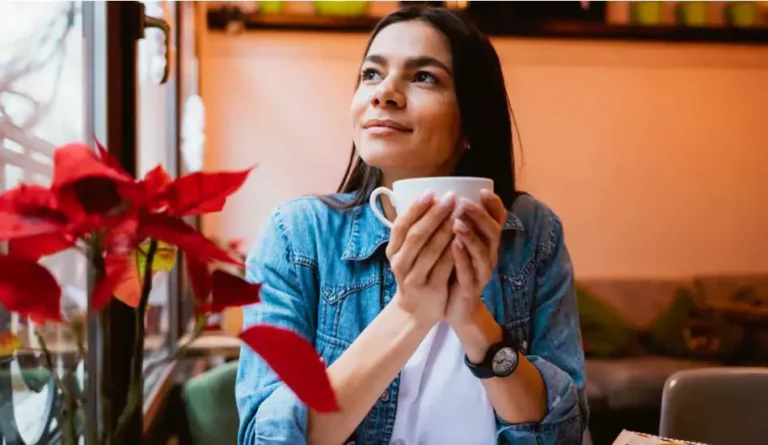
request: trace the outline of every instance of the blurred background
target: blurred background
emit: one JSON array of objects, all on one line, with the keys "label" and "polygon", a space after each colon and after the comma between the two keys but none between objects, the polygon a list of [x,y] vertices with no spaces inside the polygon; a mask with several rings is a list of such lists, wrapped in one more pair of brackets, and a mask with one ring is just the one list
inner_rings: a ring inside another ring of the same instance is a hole
[{"label": "blurred background", "polygon": [[[596,444],[610,443],[623,428],[658,433],[664,384],[676,372],[700,368],[761,366],[768,360],[768,2],[449,2],[425,2],[462,10],[490,36],[500,56],[517,125],[515,153],[520,187],[547,203],[562,218],[577,277],[587,365],[587,391],[592,412],[589,439]],[[239,169],[257,163],[258,167],[221,214],[189,221],[223,244],[240,239],[243,253],[254,244],[273,206],[300,195],[333,192],[346,169],[351,139],[348,111],[367,37],[378,19],[397,8],[401,2],[142,2],[143,13],[169,22],[170,34],[148,28],[139,40],[129,22],[136,2],[60,2],[0,2],[0,189],[7,190],[22,182],[49,183],[54,146],[96,136],[109,140],[128,170],[140,176],[160,162],[175,175],[201,170]],[[237,422],[228,381],[238,353],[239,312],[233,310],[211,319],[208,333],[187,359],[146,376],[144,443],[206,443],[207,438],[231,440]],[[39,353],[20,353],[0,358],[0,434],[7,445],[58,443],[53,386],[39,376]],[[147,364],[172,353],[190,323],[187,278],[179,271],[157,276],[148,314]],[[88,284],[79,257],[70,251],[45,259],[65,286],[65,299],[72,308],[85,308]],[[0,309],[0,331],[12,331],[33,347],[32,323]],[[61,367],[74,356],[67,332],[45,328]],[[211,420],[210,404],[221,404],[223,413]]]}]

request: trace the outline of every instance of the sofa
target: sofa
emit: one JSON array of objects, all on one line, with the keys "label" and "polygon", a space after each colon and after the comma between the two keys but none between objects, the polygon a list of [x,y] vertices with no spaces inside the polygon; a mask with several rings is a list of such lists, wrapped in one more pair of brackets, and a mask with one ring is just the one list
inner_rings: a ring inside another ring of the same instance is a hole
[{"label": "sofa", "polygon": [[586,362],[586,390],[591,412],[589,429],[593,445],[610,444],[623,428],[653,433],[658,430],[662,389],[667,378],[677,371],[708,367],[733,366],[763,366],[768,364],[768,274],[736,276],[699,276],[681,279],[577,280],[577,294]]}]

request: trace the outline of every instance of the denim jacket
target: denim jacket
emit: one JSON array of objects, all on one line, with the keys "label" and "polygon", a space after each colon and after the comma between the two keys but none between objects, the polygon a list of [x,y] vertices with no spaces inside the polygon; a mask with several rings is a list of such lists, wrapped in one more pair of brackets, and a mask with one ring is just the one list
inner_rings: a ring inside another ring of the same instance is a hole
[{"label": "denim jacket", "polygon": [[[248,280],[262,283],[261,303],[245,308],[243,325],[270,324],[292,329],[310,341],[328,366],[338,359],[396,293],[396,283],[384,253],[390,230],[377,220],[367,205],[343,212],[332,209],[316,198],[299,198],[277,208],[271,215],[259,241],[246,260]],[[482,297],[497,322],[512,335],[529,361],[540,371],[546,386],[547,414],[539,424],[508,424],[497,415],[497,443],[579,445],[587,421],[588,411],[584,391],[584,362],[571,261],[564,243],[561,221],[547,206],[524,193],[513,204],[503,229],[498,266]],[[286,444],[298,445],[306,442],[308,410],[251,349],[242,347],[236,386],[236,396],[240,419],[238,445]],[[397,406],[399,377],[393,380],[355,431],[348,443],[366,444],[387,444],[392,433]],[[340,199],[349,199],[352,195],[336,195]]]}]

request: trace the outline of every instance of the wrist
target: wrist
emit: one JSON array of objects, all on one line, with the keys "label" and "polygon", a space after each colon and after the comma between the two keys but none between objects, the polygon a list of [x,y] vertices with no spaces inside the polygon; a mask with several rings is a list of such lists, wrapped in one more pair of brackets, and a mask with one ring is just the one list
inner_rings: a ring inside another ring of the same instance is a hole
[{"label": "wrist", "polygon": [[396,293],[392,300],[392,304],[388,305],[397,313],[404,327],[408,329],[427,332],[439,321],[439,317],[433,316],[424,311],[420,311],[405,301],[399,293]]},{"label": "wrist", "polygon": [[501,326],[497,323],[484,304],[480,303],[471,317],[460,323],[451,325],[464,348],[468,358],[473,363],[478,363],[482,361],[490,347],[503,340],[502,330]]}]

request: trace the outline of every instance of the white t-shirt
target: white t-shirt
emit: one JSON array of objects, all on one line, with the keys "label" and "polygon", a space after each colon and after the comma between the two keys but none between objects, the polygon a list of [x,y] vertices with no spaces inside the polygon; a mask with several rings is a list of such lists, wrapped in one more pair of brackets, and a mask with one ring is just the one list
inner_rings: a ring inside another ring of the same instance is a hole
[{"label": "white t-shirt", "polygon": [[405,366],[401,373],[396,417],[390,445],[491,445],[497,443],[495,431],[495,415],[482,383],[469,370],[464,363],[464,350],[454,331],[444,322],[439,322],[428,334]]}]

